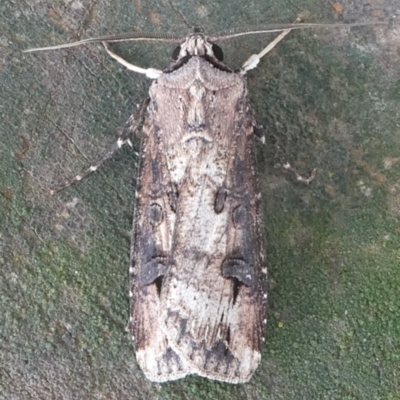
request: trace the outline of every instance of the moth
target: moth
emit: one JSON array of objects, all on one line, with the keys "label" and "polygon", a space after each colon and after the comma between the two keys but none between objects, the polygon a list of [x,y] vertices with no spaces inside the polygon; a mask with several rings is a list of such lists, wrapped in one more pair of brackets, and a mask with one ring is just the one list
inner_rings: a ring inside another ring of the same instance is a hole
[{"label": "moth", "polygon": [[[129,63],[114,53],[106,43],[124,40],[157,40],[157,36],[120,35],[96,38],[54,47],[34,49],[29,51],[56,49],[95,42],[103,42],[109,55],[132,71],[145,74],[153,80],[148,98],[128,121],[119,140],[107,154],[105,160],[124,144],[129,143],[142,125],[142,143],[131,248],[130,283],[130,316],[129,329],[134,338],[137,360],[147,379],[157,382],[176,380],[192,374],[229,383],[248,382],[260,362],[265,321],[265,249],[261,233],[260,199],[254,166],[255,119],[247,98],[246,73],[286,35],[300,25],[281,25],[272,28],[242,32],[232,32],[210,38],[198,29],[185,38],[164,37],[164,41],[181,43],[174,52],[172,64],[166,70],[144,69]],[[248,34],[268,32],[282,31],[278,38],[257,55],[252,55],[237,73],[223,63],[221,50],[215,41]],[[64,186],[79,180],[97,169],[98,164]],[[320,25],[306,24],[300,27]]]}]

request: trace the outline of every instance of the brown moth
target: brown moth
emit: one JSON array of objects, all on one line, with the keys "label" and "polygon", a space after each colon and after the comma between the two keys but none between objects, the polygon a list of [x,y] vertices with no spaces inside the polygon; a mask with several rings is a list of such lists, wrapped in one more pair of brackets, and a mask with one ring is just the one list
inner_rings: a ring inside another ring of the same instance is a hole
[{"label": "brown moth", "polygon": [[[136,134],[147,106],[147,112],[142,130],[143,137],[131,250],[130,283],[130,331],[134,337],[137,361],[148,379],[158,382],[173,380],[193,374],[229,383],[243,383],[249,380],[260,362],[265,310],[265,251],[261,233],[260,198],[257,188],[254,161],[254,134],[255,120],[248,101],[245,74],[287,34],[299,25],[286,25],[265,29],[219,35],[211,38],[196,30],[185,39],[168,37],[161,40],[181,43],[175,52],[175,60],[167,70],[143,69],[127,62],[106,48],[110,56],[131,70],[145,74],[154,80],[150,88],[149,97],[128,121],[119,140],[103,158],[102,162]],[[222,52],[214,41],[242,35],[282,30],[278,38],[258,54],[250,57],[237,73],[222,63]],[[160,40],[157,36],[122,35],[83,40],[72,44],[29,50],[34,51],[63,48],[91,42],[110,42],[124,40]],[[97,170],[97,165],[66,184],[63,188]],[[300,27],[322,26],[306,24]]]},{"label": "brown moth", "polygon": [[144,139],[136,201],[133,242],[131,253],[132,294],[131,317],[131,329],[135,337],[137,359],[147,377],[154,382],[177,379],[193,373],[213,379],[235,383],[248,381],[259,363],[264,312],[262,270],[264,263],[264,250],[260,233],[259,197],[255,178],[254,161],[253,115],[249,106],[244,78],[230,70],[215,57],[212,44],[200,33],[194,33],[182,44],[177,62],[159,77],[151,86],[148,113],[143,127]]}]

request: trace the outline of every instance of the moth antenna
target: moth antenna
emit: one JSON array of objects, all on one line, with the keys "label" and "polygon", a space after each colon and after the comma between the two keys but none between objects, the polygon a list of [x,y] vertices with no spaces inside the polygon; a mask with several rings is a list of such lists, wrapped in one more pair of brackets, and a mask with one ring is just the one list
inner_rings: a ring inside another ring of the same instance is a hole
[{"label": "moth antenna", "polygon": [[251,27],[247,29],[237,29],[235,28],[217,33],[212,36],[208,36],[210,41],[222,41],[243,36],[279,32],[290,30],[321,28],[347,28],[367,26],[390,26],[390,21],[367,21],[369,22],[351,23],[329,23],[325,24],[319,23],[302,23],[280,24],[275,24],[256,27]]},{"label": "moth antenna", "polygon": [[70,43],[67,43],[53,46],[33,48],[22,51],[25,53],[44,51],[64,49],[92,43],[107,42],[139,41],[152,41],[172,43],[180,43],[184,41],[186,37],[184,37],[166,34],[157,34],[137,33],[125,33],[114,35],[109,35],[85,39]]},{"label": "moth antenna", "polygon": [[[287,30],[319,28],[346,28],[366,26],[390,26],[392,22],[375,21],[352,23],[328,23],[330,24],[315,23],[273,24],[243,29],[244,28],[236,28],[214,34],[208,38],[211,41],[221,41],[243,36],[279,32]],[[42,47],[28,49],[23,51],[25,53],[64,49],[92,43],[107,42],[140,41],[153,41],[171,43],[181,43],[187,38],[170,34],[158,34],[129,32],[129,33],[116,34],[84,39],[79,41],[52,46]]]}]

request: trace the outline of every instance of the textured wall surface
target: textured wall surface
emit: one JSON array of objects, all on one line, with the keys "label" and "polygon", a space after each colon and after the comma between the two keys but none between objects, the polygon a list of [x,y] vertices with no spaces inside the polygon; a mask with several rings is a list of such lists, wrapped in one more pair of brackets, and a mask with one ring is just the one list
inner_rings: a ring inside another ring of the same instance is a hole
[{"label": "textured wall surface", "polygon": [[[400,106],[400,36],[398,22],[391,28],[318,29],[293,32],[248,75],[249,93],[258,121],[265,128],[266,144],[259,143],[257,150],[259,181],[263,197],[269,272],[268,331],[261,365],[249,384],[236,387],[194,377],[161,386],[149,383],[138,368],[132,346],[125,330],[128,316],[128,276],[129,246],[136,169],[134,153],[128,149],[122,151],[98,173],[52,197],[47,191],[82,171],[114,142],[116,128],[124,123],[140,100],[145,98],[150,81],[124,69],[107,56],[100,44],[30,55],[21,52],[26,48],[58,44],[92,36],[130,31],[190,33],[189,26],[200,25],[208,31],[295,20],[299,13],[307,13],[311,22],[346,22],[387,19],[393,13],[396,1],[345,1],[306,0],[228,1],[158,1],[32,0],[20,1],[2,0],[0,6],[0,277],[0,399],[14,399],[394,399],[400,398],[400,310],[398,290],[400,283]],[[144,67],[164,68],[168,66],[173,45],[128,43],[114,46],[116,52]],[[237,69],[249,55],[259,51],[273,36],[247,37],[223,43],[227,64]],[[299,183],[279,166],[287,161],[304,176],[316,167],[317,177],[309,186]]]}]

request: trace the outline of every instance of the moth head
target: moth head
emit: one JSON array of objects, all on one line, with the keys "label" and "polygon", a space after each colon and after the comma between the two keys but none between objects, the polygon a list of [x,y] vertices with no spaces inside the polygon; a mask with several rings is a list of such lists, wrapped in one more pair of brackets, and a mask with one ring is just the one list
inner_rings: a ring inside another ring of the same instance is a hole
[{"label": "moth head", "polygon": [[207,37],[205,37],[203,33],[195,31],[195,32],[188,36],[184,42],[180,46],[176,47],[172,54],[172,58],[175,62],[185,57],[196,56],[207,56],[218,61],[223,62],[223,54],[222,50],[219,46],[214,43],[210,42]]}]

